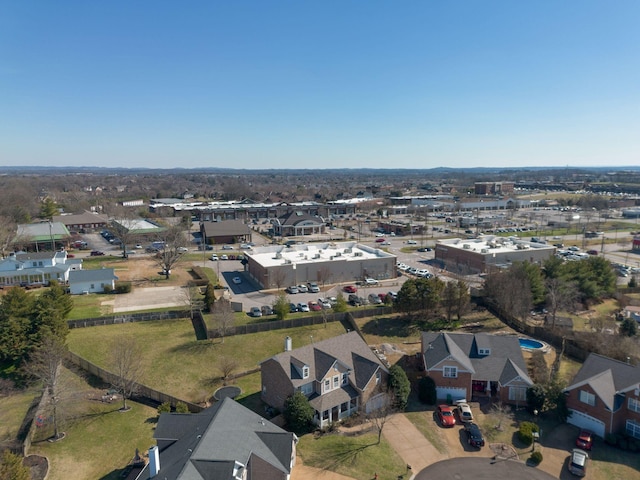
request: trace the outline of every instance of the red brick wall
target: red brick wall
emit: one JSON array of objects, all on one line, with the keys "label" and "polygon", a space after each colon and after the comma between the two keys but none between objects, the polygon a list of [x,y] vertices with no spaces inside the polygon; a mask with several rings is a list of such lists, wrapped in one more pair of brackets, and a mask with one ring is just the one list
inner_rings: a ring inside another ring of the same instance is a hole
[{"label": "red brick wall", "polygon": [[595,393],[588,384],[575,388],[568,392],[567,401],[567,407],[584,413],[605,422],[605,431],[607,434],[610,430],[611,424],[611,413],[607,411],[605,405],[601,399],[596,394],[595,402],[595,406],[592,406],[580,401],[580,391],[583,390],[593,394]]}]

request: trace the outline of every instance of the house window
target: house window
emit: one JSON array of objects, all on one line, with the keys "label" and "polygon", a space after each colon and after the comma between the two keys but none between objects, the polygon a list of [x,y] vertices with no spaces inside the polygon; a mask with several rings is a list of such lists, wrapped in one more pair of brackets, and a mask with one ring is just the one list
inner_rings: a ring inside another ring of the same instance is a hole
[{"label": "house window", "polygon": [[302,370],[302,375],[304,380],[305,379],[309,377],[309,368],[308,366],[304,366]]},{"label": "house window", "polygon": [[443,377],[448,378],[457,378],[457,367],[453,366],[445,366],[443,370]]},{"label": "house window", "polygon": [[591,406],[595,406],[595,395],[586,391],[582,390],[581,390],[579,394],[579,400],[582,402],[587,404]]},{"label": "house window", "polygon": [[490,349],[482,348],[480,348],[478,352],[481,355],[490,355]]},{"label": "house window", "polygon": [[324,382],[324,392],[326,392],[330,391],[330,379],[326,379]]},{"label": "house window", "polygon": [[509,387],[509,400],[512,401],[522,402],[526,401],[526,388],[524,387]]},{"label": "house window", "polygon": [[640,413],[640,401],[639,401],[634,398],[630,397],[628,401],[628,409],[637,413]]},{"label": "house window", "polygon": [[626,423],[626,433],[631,436],[635,438],[640,439],[640,423],[638,423],[632,420],[627,420]]},{"label": "house window", "polygon": [[304,395],[309,396],[312,392],[313,394],[313,384],[311,383],[307,383],[309,384],[305,384],[300,387],[300,390]]},{"label": "house window", "polygon": [[329,418],[329,410],[326,410],[322,412],[322,419],[324,420],[328,420]]},{"label": "house window", "polygon": [[376,371],[376,385],[380,384],[381,380],[381,374],[379,370],[377,373]]},{"label": "house window", "polygon": [[333,377],[333,388],[335,389],[339,387],[340,385],[340,376],[337,375]]},{"label": "house window", "polygon": [[348,383],[348,377],[349,373],[347,372],[346,372],[342,374],[342,385],[347,385]]},{"label": "house window", "polygon": [[90,287],[90,289],[93,289],[91,290],[95,289],[95,285],[93,284],[91,284]]}]

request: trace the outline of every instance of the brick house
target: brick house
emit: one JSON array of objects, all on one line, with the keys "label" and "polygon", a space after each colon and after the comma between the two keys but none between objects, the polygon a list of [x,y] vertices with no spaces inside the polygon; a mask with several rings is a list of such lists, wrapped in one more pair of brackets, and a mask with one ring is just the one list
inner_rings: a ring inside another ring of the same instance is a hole
[{"label": "brick house", "polygon": [[589,430],[602,437],[609,433],[619,434],[624,433],[640,439],[640,366],[635,366],[599,355],[591,353],[582,366],[570,384],[564,391],[566,395],[567,406],[572,413],[566,422]]},{"label": "brick house", "polygon": [[423,332],[421,340],[422,356],[426,373],[435,381],[438,399],[452,401],[477,397],[490,397],[505,404],[526,405],[526,391],[534,382],[529,378],[519,342],[517,337],[482,333],[475,334]]},{"label": "brick house", "polygon": [[323,341],[314,343],[294,350],[290,349],[290,338],[286,342],[285,351],[261,362],[262,400],[269,405],[282,411],[286,399],[296,391],[300,391],[306,395],[315,411],[314,423],[320,427],[339,421],[360,411],[368,413],[385,405],[387,396],[385,392],[388,378],[388,370],[356,331],[351,332]]}]

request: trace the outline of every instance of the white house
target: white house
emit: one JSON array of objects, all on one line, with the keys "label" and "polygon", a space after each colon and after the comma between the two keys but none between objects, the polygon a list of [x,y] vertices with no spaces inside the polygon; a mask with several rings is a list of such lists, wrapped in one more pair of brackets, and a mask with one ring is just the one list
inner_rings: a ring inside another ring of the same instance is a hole
[{"label": "white house", "polygon": [[69,290],[71,294],[99,293],[103,293],[106,287],[115,288],[115,281],[119,279],[114,273],[114,268],[104,268],[93,270],[79,270],[70,272],[69,279]]},{"label": "white house", "polygon": [[48,284],[50,280],[55,280],[61,283],[66,283],[69,278],[69,273],[73,270],[82,270],[82,260],[78,259],[68,259],[66,251],[50,252],[20,252],[12,253],[4,259],[0,260],[0,285],[5,286],[13,286],[37,284]]}]

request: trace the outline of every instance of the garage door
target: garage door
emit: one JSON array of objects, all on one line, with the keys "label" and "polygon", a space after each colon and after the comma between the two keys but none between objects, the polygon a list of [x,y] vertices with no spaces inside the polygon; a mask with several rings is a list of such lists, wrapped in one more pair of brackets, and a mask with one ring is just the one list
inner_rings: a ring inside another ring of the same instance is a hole
[{"label": "garage door", "polygon": [[587,429],[593,432],[594,434],[604,438],[605,434],[605,423],[593,417],[578,411],[574,410],[569,410],[573,413],[567,420],[567,422],[580,428]]},{"label": "garage door", "polygon": [[438,400],[447,400],[451,399],[453,402],[467,398],[467,392],[466,388],[448,387],[436,387],[437,396]]}]

